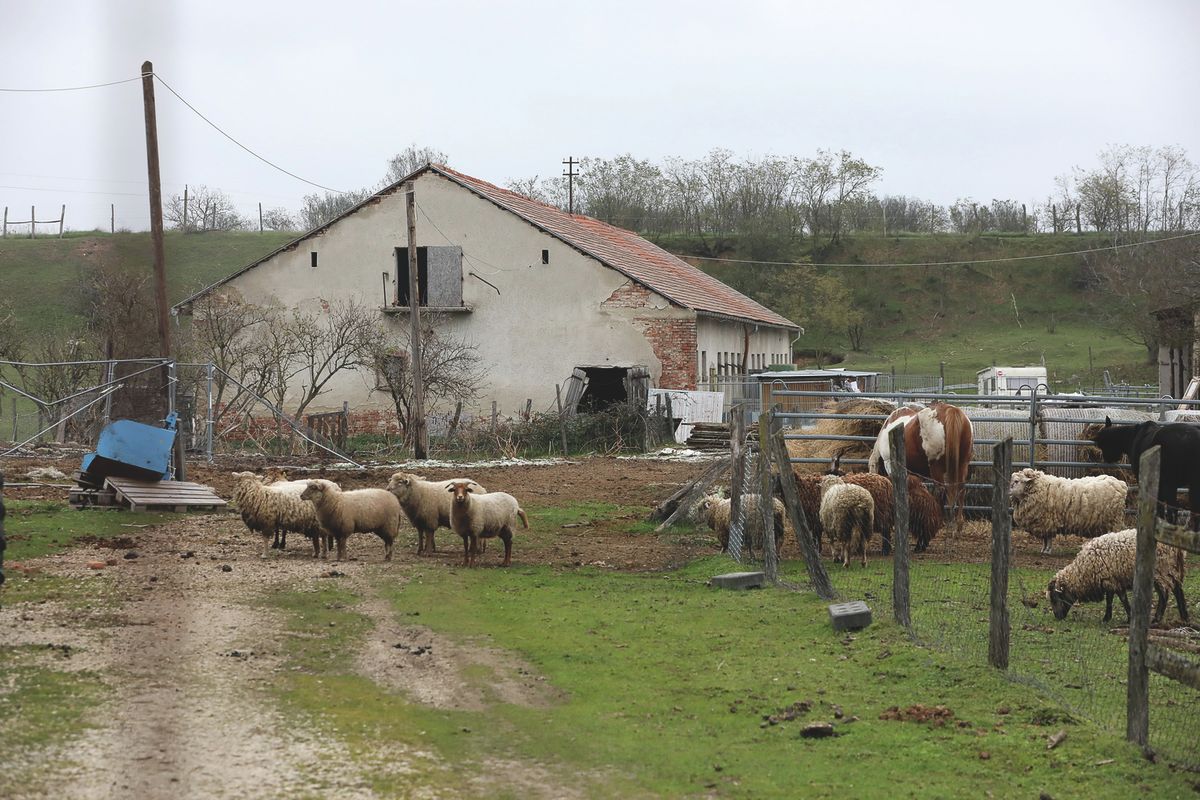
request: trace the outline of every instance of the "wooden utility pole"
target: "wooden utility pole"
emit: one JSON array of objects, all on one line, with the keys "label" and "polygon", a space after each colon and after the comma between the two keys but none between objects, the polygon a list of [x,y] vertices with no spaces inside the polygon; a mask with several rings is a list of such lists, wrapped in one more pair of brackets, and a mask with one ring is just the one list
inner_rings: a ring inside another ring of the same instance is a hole
[{"label": "wooden utility pole", "polygon": [[574,215],[573,188],[573,184],[576,174],[572,168],[579,163],[570,156],[562,162],[568,168],[562,175],[568,178],[569,213]]},{"label": "wooden utility pole", "polygon": [[424,411],[424,380],[421,356],[421,338],[418,275],[418,260],[415,223],[415,192],[410,188],[406,194],[408,273],[408,282],[410,317],[411,366],[413,385],[413,402],[411,423],[413,432],[414,458],[422,461],[427,458],[427,435]]},{"label": "wooden utility pole", "polygon": [[261,201],[258,205],[258,211],[260,234],[263,233],[264,228],[263,225],[263,219],[262,206]]},{"label": "wooden utility pole", "polygon": [[142,65],[142,76],[147,153],[151,232],[153,241],[155,288],[160,356],[167,359],[170,355],[168,313],[165,271],[165,258],[158,145],[156,123],[153,68],[152,63],[148,61]]},{"label": "wooden utility pole", "polygon": [[185,184],[185,190],[183,200],[183,215],[181,231],[186,233],[188,225],[188,206],[189,200],[188,185]]},{"label": "wooden utility pole", "polygon": [[110,204],[110,233],[115,234],[115,204]]},{"label": "wooden utility pole", "polygon": [[[164,381],[165,403],[168,415],[174,408],[176,374],[173,365],[166,362],[170,357],[169,322],[166,287],[164,234],[163,226],[160,171],[155,107],[153,65],[149,60],[142,64],[142,77],[146,138],[151,232],[153,245],[155,292],[160,357],[164,359]],[[174,478],[181,481],[186,479],[182,437],[177,429],[174,441]]]}]

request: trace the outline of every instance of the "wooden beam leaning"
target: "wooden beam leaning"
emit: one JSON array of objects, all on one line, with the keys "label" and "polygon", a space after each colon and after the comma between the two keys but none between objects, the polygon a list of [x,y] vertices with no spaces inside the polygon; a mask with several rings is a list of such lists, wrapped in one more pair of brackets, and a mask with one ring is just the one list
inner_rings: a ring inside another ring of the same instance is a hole
[{"label": "wooden beam leaning", "polygon": [[892,482],[894,499],[894,530],[892,546],[893,558],[893,612],[895,620],[906,628],[911,628],[910,603],[909,555],[909,518],[907,484],[907,472],[904,439],[904,425],[897,425],[889,432],[890,459],[887,468]]},{"label": "wooden beam leaning", "polygon": [[[731,458],[727,456],[721,458],[714,462],[696,479],[687,487],[687,491],[676,501],[676,505],[663,522],[654,530],[659,534],[688,512],[695,503],[699,500],[710,485],[722,474],[730,468]],[[660,506],[654,513],[658,514],[664,508]]]},{"label": "wooden beam leaning", "polygon": [[1011,542],[1011,520],[1008,489],[1012,466],[1013,439],[1008,437],[993,448],[993,482],[991,574],[988,660],[990,665],[1001,670],[1008,670],[1011,627],[1007,604]]},{"label": "wooden beam leaning", "polygon": [[791,467],[782,430],[777,428],[762,446],[769,447],[771,459],[780,466],[780,479],[785,505],[806,564],[808,577],[819,597],[825,600],[831,600],[836,598],[829,576],[824,567],[801,505],[795,475]]},{"label": "wooden beam leaning", "polygon": [[1180,654],[1149,643],[1146,652],[1146,664],[1149,669],[1188,686],[1194,689],[1200,690],[1200,663],[1186,657]]},{"label": "wooden beam leaning", "polygon": [[1139,468],[1139,480],[1137,524],[1137,544],[1133,594],[1128,634],[1127,717],[1126,738],[1144,748],[1148,746],[1149,719],[1148,708],[1148,673],[1146,661],[1154,563],[1156,550],[1154,536],[1161,464],[1161,447],[1155,446],[1142,455]]}]

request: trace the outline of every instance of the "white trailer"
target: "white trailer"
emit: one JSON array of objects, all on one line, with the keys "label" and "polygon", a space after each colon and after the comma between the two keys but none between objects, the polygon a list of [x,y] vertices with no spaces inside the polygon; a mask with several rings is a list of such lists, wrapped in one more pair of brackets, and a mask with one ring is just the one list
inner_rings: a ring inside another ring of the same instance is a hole
[{"label": "white trailer", "polygon": [[1039,387],[1043,392],[1048,389],[1047,372],[1045,366],[997,367],[993,366],[977,372],[977,393],[983,395],[1014,396],[1020,394],[1030,394]]}]

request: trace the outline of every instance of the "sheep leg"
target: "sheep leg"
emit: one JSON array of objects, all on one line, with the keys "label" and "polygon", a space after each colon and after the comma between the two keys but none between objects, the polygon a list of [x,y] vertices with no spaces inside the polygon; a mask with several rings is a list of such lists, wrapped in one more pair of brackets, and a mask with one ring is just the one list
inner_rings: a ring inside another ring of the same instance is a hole
[{"label": "sheep leg", "polygon": [[505,553],[502,566],[510,566],[511,561],[512,541],[512,531],[506,524],[499,532],[499,537],[504,544],[505,549]]},{"label": "sheep leg", "polygon": [[1182,622],[1189,622],[1188,610],[1186,600],[1184,596],[1182,584],[1178,582],[1174,582],[1172,589]]},{"label": "sheep leg", "polygon": [[346,559],[346,544],[347,536],[339,534],[336,537],[336,560],[340,562]]},{"label": "sheep leg", "polygon": [[380,536],[384,544],[384,561],[392,561],[393,539],[391,536]]},{"label": "sheep leg", "polygon": [[321,555],[321,548],[323,536],[320,533],[311,537],[311,541],[313,548],[313,558],[318,559]]},{"label": "sheep leg", "polygon": [[1167,593],[1165,587],[1161,586],[1156,583],[1154,587],[1157,599],[1155,610],[1151,623],[1159,623],[1163,618],[1167,601]]},{"label": "sheep leg", "polygon": [[1043,546],[1040,552],[1044,555],[1048,555],[1051,554],[1051,538],[1044,538],[1043,541]]},{"label": "sheep leg", "polygon": [[[1105,612],[1103,619],[1104,623],[1110,621],[1112,614],[1112,602],[1114,593],[1106,590],[1105,595],[1105,599],[1106,603]],[[1124,597],[1122,597],[1122,601],[1124,602]]]},{"label": "sheep leg", "polygon": [[[1126,614],[1128,620],[1131,613],[1131,609],[1126,592],[1122,590],[1116,594],[1121,602]],[[1108,617],[1104,618],[1106,622],[1111,616],[1111,612]],[[1111,600],[1109,602],[1111,606]]]},{"label": "sheep leg", "polygon": [[273,546],[273,532],[264,530],[261,534],[263,541],[263,550],[261,556],[262,559],[267,559]]},{"label": "sheep leg", "polygon": [[462,566],[466,567],[470,566],[471,538],[470,534],[461,534],[463,545],[463,559]]}]

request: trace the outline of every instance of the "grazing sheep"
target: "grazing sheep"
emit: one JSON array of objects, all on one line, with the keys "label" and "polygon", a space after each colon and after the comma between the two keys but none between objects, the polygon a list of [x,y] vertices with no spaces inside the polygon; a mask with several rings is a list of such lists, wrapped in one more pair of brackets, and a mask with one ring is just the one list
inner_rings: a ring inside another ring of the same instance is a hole
[{"label": "grazing sheep", "polygon": [[439,527],[450,528],[452,496],[448,493],[453,482],[466,481],[473,484],[475,495],[486,494],[486,489],[478,483],[466,478],[459,478],[443,481],[429,481],[410,473],[398,472],[391,475],[386,488],[397,497],[404,512],[410,522],[418,530],[418,554],[436,552],[434,534]]},{"label": "grazing sheep", "polygon": [[264,546],[262,557],[267,558],[272,548],[272,541],[278,531],[291,531],[301,533],[312,541],[315,558],[324,554],[327,543],[324,531],[311,503],[305,502],[293,487],[264,486],[259,476],[251,472],[239,472],[231,474],[235,481],[233,499],[247,528],[263,537]]},{"label": "grazing sheep", "polygon": [[[1058,571],[1049,584],[1047,592],[1056,619],[1063,620],[1074,603],[1105,599],[1106,605],[1103,621],[1108,622],[1112,615],[1112,599],[1115,594],[1121,601],[1128,617],[1131,608],[1126,594],[1133,586],[1136,556],[1137,532],[1135,528],[1102,535],[1084,543],[1074,560]],[[1153,585],[1158,600],[1152,622],[1161,622],[1166,606],[1168,590],[1174,594],[1181,618],[1185,622],[1189,620],[1186,601],[1183,592],[1183,551],[1157,543]]]},{"label": "grazing sheep", "polygon": [[[698,513],[711,529],[715,531],[723,553],[728,550],[732,507],[730,499],[708,494],[700,503]],[[764,544],[761,529],[761,507],[759,503],[760,494],[743,494],[741,500],[743,512],[754,523],[743,527],[751,533],[751,547],[762,550]],[[783,540],[785,531],[784,523],[785,509],[783,503],[777,498],[772,498],[776,552],[778,552]]]},{"label": "grazing sheep", "polygon": [[1088,537],[1096,536],[1124,527],[1127,484],[1112,476],[1102,475],[1071,479],[1054,476],[1032,468],[1026,468],[1012,473],[1010,484],[1010,501],[1013,511],[1013,523],[1043,541],[1042,554],[1049,554],[1051,541],[1056,534],[1071,534]]},{"label": "grazing sheep", "polygon": [[480,539],[498,536],[503,542],[506,549],[502,566],[510,565],[511,557],[513,529],[519,516],[525,528],[529,528],[527,515],[520,507],[515,497],[506,493],[498,492],[479,494],[473,481],[453,481],[447,491],[452,497],[451,528],[462,537],[464,549],[464,566],[473,566]]},{"label": "grazing sheep", "polygon": [[874,502],[870,492],[864,487],[846,483],[841,476],[827,475],[821,479],[820,487],[821,499],[819,514],[822,526],[829,535],[836,561],[840,556],[844,568],[848,566],[850,555],[856,552],[860,554],[862,566],[866,567],[866,549],[874,524]]},{"label": "grazing sheep", "polygon": [[383,489],[372,488],[344,491],[336,484],[328,481],[310,480],[300,497],[311,502],[322,525],[333,537],[337,544],[337,560],[344,560],[346,541],[351,534],[357,532],[373,532],[381,538],[384,544],[384,561],[391,561],[393,543],[399,531],[401,510],[399,500],[391,493]]}]

